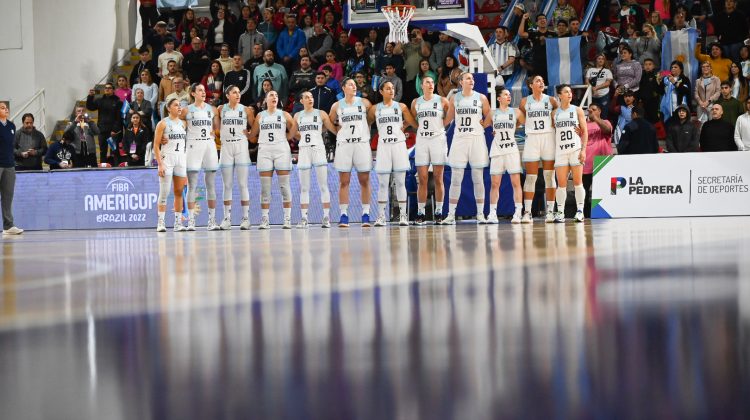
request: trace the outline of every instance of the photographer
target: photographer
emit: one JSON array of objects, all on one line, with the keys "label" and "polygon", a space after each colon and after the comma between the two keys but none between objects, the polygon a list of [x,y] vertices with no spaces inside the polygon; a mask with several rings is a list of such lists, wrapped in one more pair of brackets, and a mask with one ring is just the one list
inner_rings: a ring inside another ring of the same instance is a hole
[{"label": "photographer", "polygon": [[595,67],[590,68],[587,70],[585,78],[592,87],[592,102],[598,104],[601,110],[601,117],[606,120],[608,116],[609,95],[610,91],[609,87],[613,79],[612,73],[607,67],[606,57],[603,53],[596,56],[595,63]]},{"label": "photographer", "polygon": [[73,137],[72,144],[75,150],[75,154],[73,160],[75,167],[97,167],[95,135],[99,135],[100,131],[95,122],[91,121],[82,106],[77,106],[71,119],[72,121],[65,132],[71,132]]},{"label": "photographer", "polygon": [[74,140],[74,136],[72,131],[66,131],[59,142],[52,144],[47,151],[44,160],[50,167],[50,169],[68,169],[74,167],[73,161],[76,151],[72,144]]}]

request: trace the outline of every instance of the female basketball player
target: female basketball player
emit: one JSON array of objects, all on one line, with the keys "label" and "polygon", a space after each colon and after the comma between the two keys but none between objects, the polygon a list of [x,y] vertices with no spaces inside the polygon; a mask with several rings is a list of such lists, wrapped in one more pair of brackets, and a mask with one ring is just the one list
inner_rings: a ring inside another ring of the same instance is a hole
[{"label": "female basketball player", "polygon": [[299,150],[297,167],[300,180],[300,198],[302,218],[297,226],[299,228],[308,228],[308,213],[311,169],[314,165],[323,208],[322,228],[330,228],[330,195],[328,187],[328,179],[326,151],[322,136],[324,127],[335,134],[337,130],[326,112],[314,108],[314,99],[312,93],[305,90],[301,95],[300,101],[305,108],[294,116],[298,128]]},{"label": "female basketball player", "polygon": [[443,176],[444,166],[447,162],[447,140],[444,127],[450,122],[445,119],[450,105],[448,100],[438,95],[434,95],[435,82],[431,76],[425,76],[422,80],[421,86],[424,94],[411,103],[411,113],[418,123],[415,151],[415,163],[418,175],[418,188],[417,192],[418,210],[415,222],[418,226],[424,224],[426,202],[427,198],[429,168],[432,164],[435,191],[435,198],[434,219],[436,224],[440,224],[442,220],[442,214],[444,195],[444,189]]},{"label": "female basketball player", "polygon": [[207,231],[220,230],[215,219],[216,196],[215,189],[215,178],[218,167],[218,156],[214,136],[214,130],[218,122],[216,111],[213,106],[205,102],[206,94],[204,86],[196,83],[191,86],[190,93],[192,104],[185,108],[181,109],[181,117],[187,121],[187,137],[186,160],[188,179],[188,207],[189,215],[187,231],[195,231],[195,208],[198,184],[198,177],[200,170],[204,169],[204,178],[208,208],[208,218]]},{"label": "female basketball player", "polygon": [[452,172],[449,194],[449,215],[443,220],[443,224],[455,224],[455,212],[461,191],[461,185],[467,164],[471,165],[471,173],[477,209],[477,221],[484,224],[486,220],[484,213],[484,198],[485,192],[483,174],[483,169],[489,165],[488,147],[485,140],[483,123],[484,117],[490,114],[490,104],[485,96],[473,90],[474,82],[472,73],[464,73],[461,77],[461,91],[457,92],[450,102],[449,118],[455,117],[456,124],[452,144],[449,152],[448,159]]},{"label": "female basketball player", "polygon": [[530,77],[528,83],[531,88],[532,94],[522,99],[519,107],[524,114],[526,121],[525,127],[526,137],[522,158],[526,172],[526,178],[523,189],[525,211],[522,218],[522,223],[532,223],[531,209],[535,191],[540,159],[542,160],[543,172],[546,191],[547,211],[546,222],[550,223],[554,221],[554,204],[555,196],[554,163],[555,151],[554,128],[552,124],[552,114],[558,105],[556,100],[543,93],[545,88],[544,80],[540,75]]},{"label": "female basketball player", "polygon": [[370,148],[370,126],[367,117],[371,104],[368,100],[356,97],[357,89],[355,81],[348,78],[343,80],[342,89],[345,96],[331,107],[330,116],[331,121],[338,122],[337,146],[334,161],[334,166],[340,175],[339,198],[341,217],[338,227],[349,227],[348,213],[350,177],[352,169],[356,170],[361,190],[362,212],[362,227],[370,227],[369,206],[370,193],[369,174],[372,167],[372,156]]},{"label": "female basketball player", "polygon": [[296,125],[290,114],[277,107],[279,101],[277,92],[272,90],[267,93],[265,98],[266,110],[259,113],[254,122],[250,136],[251,140],[259,143],[257,163],[257,168],[260,173],[261,189],[261,205],[262,215],[260,229],[270,229],[269,211],[270,207],[272,177],[275,169],[277,174],[282,197],[284,217],[283,224],[283,229],[291,229],[291,191],[289,175],[292,168],[291,159],[291,151],[287,138],[293,138],[296,134]]},{"label": "female basketball player", "polygon": [[226,90],[227,104],[219,106],[218,111],[220,118],[220,136],[222,145],[221,150],[220,162],[223,184],[223,199],[224,213],[223,220],[220,226],[221,230],[231,230],[231,213],[233,182],[233,172],[236,173],[239,186],[240,197],[243,215],[240,225],[241,230],[250,230],[249,213],[248,173],[250,164],[248,136],[248,122],[253,121],[254,117],[253,109],[239,103],[241,95],[238,86],[229,85]]},{"label": "female basketball player", "polygon": [[[168,117],[162,120],[157,124],[153,143],[154,151],[158,165],[159,186],[158,207],[158,217],[157,232],[166,232],[165,217],[167,198],[169,193],[170,183],[173,183],[174,197],[174,231],[179,232],[187,230],[180,219],[183,208],[182,192],[187,182],[185,144],[186,146],[186,122],[180,119],[180,105],[178,99],[172,99],[167,104]],[[160,145],[163,140],[167,141],[165,145]]]},{"label": "female basketball player", "polygon": [[555,168],[558,186],[556,196],[558,210],[555,216],[555,223],[565,223],[564,211],[567,194],[567,186],[568,174],[572,171],[577,211],[573,219],[577,222],[582,222],[584,218],[583,211],[585,199],[585,191],[582,180],[588,136],[586,119],[582,109],[571,104],[573,94],[570,86],[565,84],[559,88],[560,106],[556,111],[554,116],[556,145]]},{"label": "female basketball player", "polygon": [[394,85],[389,80],[380,84],[379,90],[383,101],[368,111],[368,119],[376,122],[379,136],[377,150],[375,168],[378,175],[379,183],[378,198],[379,214],[374,226],[386,226],[385,212],[389,196],[390,177],[392,173],[396,184],[396,192],[400,213],[399,226],[408,226],[408,211],[406,205],[407,195],[405,183],[406,172],[410,169],[410,165],[404,130],[406,125],[416,128],[416,122],[405,105],[393,100],[395,92]]},{"label": "female basketball player", "polygon": [[524,124],[524,117],[520,110],[509,107],[511,100],[511,91],[504,88],[499,91],[498,100],[499,106],[494,112],[491,123],[493,127],[494,136],[489,155],[491,160],[490,167],[491,182],[490,199],[490,212],[487,223],[498,224],[497,211],[499,192],[503,174],[507,172],[510,176],[514,196],[515,210],[511,223],[517,224],[521,222],[522,200],[522,190],[520,182],[520,175],[522,171],[519,149],[515,139],[516,124]]}]

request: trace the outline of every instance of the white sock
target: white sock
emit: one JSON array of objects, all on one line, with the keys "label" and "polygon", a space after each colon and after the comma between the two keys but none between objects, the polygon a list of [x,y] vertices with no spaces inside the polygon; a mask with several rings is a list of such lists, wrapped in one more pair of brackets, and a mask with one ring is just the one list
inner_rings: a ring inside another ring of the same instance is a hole
[{"label": "white sock", "polygon": [[163,222],[165,219],[165,212],[158,211],[158,220]]},{"label": "white sock", "polygon": [[378,202],[378,206],[380,213],[381,216],[385,217],[386,213],[386,209],[387,203],[383,202],[379,203]]},{"label": "white sock", "polygon": [[515,214],[521,215],[520,214],[522,213],[522,209],[523,207],[521,203],[515,203]]},{"label": "white sock", "polygon": [[243,214],[243,218],[249,218],[249,205],[243,205],[242,208]]},{"label": "white sock", "polygon": [[208,214],[209,218],[213,219],[215,216],[215,208],[208,208]]},{"label": "white sock", "polygon": [[483,215],[484,213],[484,202],[477,202],[476,205],[477,211],[477,215]]},{"label": "white sock", "polygon": [[262,216],[264,217],[268,217],[269,215],[269,210],[271,209],[262,209]]},{"label": "white sock", "polygon": [[283,212],[285,220],[286,219],[291,217],[291,208],[283,208]]},{"label": "white sock", "polygon": [[[423,214],[425,213],[426,203],[420,202],[418,204],[418,212],[419,214]],[[437,210],[436,211],[437,213]]]},{"label": "white sock", "polygon": [[497,211],[497,204],[490,204],[490,209],[489,214],[490,216],[494,214],[496,215]]},{"label": "white sock", "polygon": [[454,215],[455,215],[455,211],[457,206],[457,203],[449,203],[449,214]]},{"label": "white sock", "polygon": [[182,222],[181,217],[181,213],[175,212],[175,224],[181,224]]},{"label": "white sock", "polygon": [[341,204],[340,206],[340,210],[342,215],[348,215],[348,204]]},{"label": "white sock", "polygon": [[400,215],[404,215],[407,214],[406,206],[406,202],[401,202],[401,200],[398,204],[400,212]]},{"label": "white sock", "polygon": [[552,212],[554,211],[554,207],[555,201],[547,201],[546,204],[546,211],[548,212]]},{"label": "white sock", "polygon": [[531,213],[532,205],[533,200],[526,199],[522,202],[524,203],[524,207],[526,212]]},{"label": "white sock", "polygon": [[195,210],[193,209],[188,209],[189,216],[189,220],[190,218],[191,220],[195,218]]},{"label": "white sock", "polygon": [[441,214],[443,209],[443,202],[441,201],[436,201],[435,205],[435,209],[434,212],[438,214]]},{"label": "white sock", "polygon": [[579,211],[583,211],[586,193],[585,189],[583,185],[576,185],[575,187],[574,185],[576,203],[578,212]]},{"label": "white sock", "polygon": [[[231,205],[224,205],[224,219],[226,220],[230,220],[231,218]],[[243,208],[244,210],[244,205]]]},{"label": "white sock", "polygon": [[558,207],[558,212],[563,212],[565,207],[565,203],[567,196],[567,192],[566,188],[562,187],[558,187],[556,191],[556,199]]},{"label": "white sock", "polygon": [[362,207],[363,213],[361,214],[365,215],[365,214],[369,215],[370,211],[370,205],[369,203],[367,204],[363,204]]},{"label": "white sock", "polygon": [[301,209],[302,217],[303,218],[307,219],[308,215],[308,210],[307,208],[303,208]]},{"label": "white sock", "polygon": [[326,207],[323,208],[323,213],[324,217],[329,217],[329,215],[330,209]]}]

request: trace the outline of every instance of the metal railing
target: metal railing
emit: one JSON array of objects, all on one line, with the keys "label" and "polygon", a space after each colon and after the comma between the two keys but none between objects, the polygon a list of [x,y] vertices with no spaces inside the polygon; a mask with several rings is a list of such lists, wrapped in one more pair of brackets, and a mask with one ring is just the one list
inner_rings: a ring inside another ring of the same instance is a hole
[{"label": "metal railing", "polygon": [[46,136],[46,113],[45,90],[42,88],[36,93],[22,106],[16,110],[11,119],[17,127],[23,126],[21,119],[24,114],[29,113],[33,114],[36,128]]}]

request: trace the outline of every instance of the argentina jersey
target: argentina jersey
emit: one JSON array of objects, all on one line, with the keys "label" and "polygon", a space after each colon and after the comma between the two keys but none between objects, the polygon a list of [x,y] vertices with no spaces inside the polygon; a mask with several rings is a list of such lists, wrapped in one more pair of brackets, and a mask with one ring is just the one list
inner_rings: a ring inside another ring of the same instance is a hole
[{"label": "argentina jersey", "polygon": [[286,144],[286,120],[283,111],[278,109],[272,114],[267,111],[263,111],[260,113],[259,136],[258,140],[259,144]]},{"label": "argentina jersey", "polygon": [[403,117],[401,108],[399,103],[394,101],[388,106],[383,103],[377,104],[376,113],[376,121],[379,139],[382,143],[389,144],[403,142],[406,140],[403,130]]},{"label": "argentina jersey", "polygon": [[203,109],[199,108],[193,104],[188,106],[188,112],[186,116],[187,126],[187,138],[191,140],[208,140],[213,139],[213,116],[214,118],[212,107],[206,104]]},{"label": "argentina jersey", "polygon": [[227,103],[222,109],[221,114],[221,124],[220,135],[222,143],[246,140],[246,137],[244,133],[247,127],[247,118],[248,116],[243,105],[238,104],[236,109],[231,109]]},{"label": "argentina jersey", "polygon": [[526,118],[525,130],[527,134],[535,134],[552,133],[553,131],[551,117],[553,107],[549,95],[543,94],[541,99],[537,102],[532,95],[528,95],[525,106]]},{"label": "argentina jersey", "polygon": [[460,91],[454,97],[455,120],[456,126],[454,134],[454,138],[459,138],[474,137],[479,135],[483,135],[484,130],[481,124],[482,116],[482,103],[480,94],[473,91],[471,96],[465,98]]},{"label": "argentina jersey", "polygon": [[445,132],[443,123],[444,113],[442,102],[442,97],[437,95],[433,95],[432,99],[428,101],[421,97],[417,98],[416,105],[416,114],[418,125],[417,135],[422,138],[431,138],[443,135]]},{"label": "argentina jersey", "polygon": [[301,111],[296,114],[295,117],[300,135],[299,147],[324,146],[322,135],[323,124],[319,109],[313,109],[311,112]]},{"label": "argentina jersey", "polygon": [[166,145],[163,145],[160,149],[162,153],[185,153],[186,132],[182,120],[173,120],[170,118],[165,118],[166,123],[164,131],[164,137],[166,137],[168,141]]},{"label": "argentina jersey", "polygon": [[575,151],[581,149],[581,139],[576,130],[579,126],[579,122],[576,105],[571,105],[566,109],[558,108],[555,113],[556,145],[556,153],[563,153]]},{"label": "argentina jersey", "polygon": [[500,109],[496,109],[493,115],[493,125],[494,137],[490,152],[490,156],[497,156],[511,153],[519,151],[515,140],[516,122],[516,116],[514,108],[509,107],[504,112]]},{"label": "argentina jersey", "polygon": [[360,97],[355,97],[352,104],[347,104],[344,98],[339,100],[338,115],[339,124],[340,128],[337,134],[337,143],[355,143],[368,142],[370,138],[370,129],[367,121],[366,108]]}]

